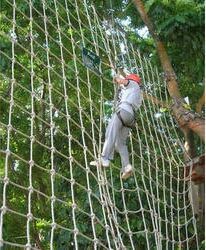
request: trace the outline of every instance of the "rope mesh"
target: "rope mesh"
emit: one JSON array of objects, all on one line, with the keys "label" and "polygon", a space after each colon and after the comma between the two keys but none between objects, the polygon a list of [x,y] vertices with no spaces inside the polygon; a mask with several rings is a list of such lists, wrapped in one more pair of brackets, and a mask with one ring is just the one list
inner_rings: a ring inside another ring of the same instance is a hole
[{"label": "rope mesh", "polygon": [[[184,181],[184,147],[176,125],[169,111],[169,99],[165,84],[157,70],[146,58],[142,57],[137,49],[129,43],[122,32],[114,28],[109,22],[100,20],[93,6],[88,5],[86,0],[79,4],[77,0],[71,2],[66,0],[40,1],[15,1],[5,0],[2,6],[1,23],[1,32],[3,44],[1,52],[2,65],[0,97],[1,107],[0,133],[1,137],[1,156],[0,167],[1,189],[0,246],[31,249],[167,249],[198,249],[196,222],[191,201],[188,197],[191,190],[191,181]],[[117,156],[109,169],[89,167],[89,161],[100,158],[105,129],[110,111],[111,101],[116,90],[112,82],[110,65],[117,69],[117,55],[121,55],[122,62],[128,70],[136,68],[143,81],[145,97],[139,112],[137,125],[130,135],[129,141],[130,155],[135,171],[133,176],[125,182],[120,177],[120,160]],[[100,75],[84,67],[81,58],[82,46],[89,48],[101,57]]]}]

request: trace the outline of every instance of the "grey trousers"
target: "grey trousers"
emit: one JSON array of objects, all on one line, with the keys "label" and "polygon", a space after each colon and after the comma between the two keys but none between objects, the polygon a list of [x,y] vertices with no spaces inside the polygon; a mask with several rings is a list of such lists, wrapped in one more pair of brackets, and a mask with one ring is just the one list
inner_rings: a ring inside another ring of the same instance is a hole
[{"label": "grey trousers", "polygon": [[[105,160],[112,160],[113,158],[114,150],[115,150],[120,154],[122,166],[123,167],[127,166],[129,163],[129,155],[127,146],[126,141],[129,134],[130,128],[123,126],[122,122],[121,121],[118,117],[116,113],[114,113],[107,127],[105,137],[105,141],[103,147],[102,154],[102,158]],[[122,119],[123,120],[125,124],[132,124],[134,121],[134,115],[124,110],[121,110],[120,112]]]}]

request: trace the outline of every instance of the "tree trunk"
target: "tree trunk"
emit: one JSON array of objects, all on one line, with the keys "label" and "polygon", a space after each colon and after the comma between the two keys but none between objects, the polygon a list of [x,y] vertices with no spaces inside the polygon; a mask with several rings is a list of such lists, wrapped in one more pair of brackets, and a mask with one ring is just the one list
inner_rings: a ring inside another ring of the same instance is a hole
[{"label": "tree trunk", "polygon": [[155,42],[160,60],[163,68],[165,77],[167,84],[167,88],[170,95],[173,100],[172,111],[181,129],[182,130],[186,129],[191,129],[195,133],[203,140],[205,140],[205,123],[203,119],[197,114],[185,108],[185,103],[180,94],[177,83],[175,73],[172,66],[164,45],[155,31],[153,24],[149,18],[144,7],[144,5],[141,0],[133,0],[134,3],[143,21],[147,27]]},{"label": "tree trunk", "polygon": [[205,104],[205,90],[202,96],[201,96],[196,105],[196,111],[197,113],[201,113],[201,111],[203,107]]},{"label": "tree trunk", "polygon": [[185,106],[181,99],[175,99],[174,97],[173,102],[173,103],[171,107],[172,109],[172,111],[178,123],[180,128],[183,132],[183,134],[185,129],[187,133],[188,128],[189,129],[191,130],[196,134],[203,140],[205,139],[205,123],[204,119],[202,119],[200,115],[191,111],[191,110],[183,106]]}]

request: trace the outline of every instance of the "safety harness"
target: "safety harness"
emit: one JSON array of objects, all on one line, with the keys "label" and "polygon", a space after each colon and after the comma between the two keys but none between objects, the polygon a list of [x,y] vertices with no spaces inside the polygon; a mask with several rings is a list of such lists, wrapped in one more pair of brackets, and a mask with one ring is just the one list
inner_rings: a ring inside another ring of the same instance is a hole
[{"label": "safety harness", "polygon": [[123,102],[126,103],[132,107],[134,115],[132,116],[134,117],[133,121],[131,125],[125,124],[125,122],[124,122],[122,117],[121,114],[121,109],[116,112],[117,115],[119,119],[122,123],[122,124],[124,127],[133,128],[136,122],[135,116],[136,118],[136,112],[133,106],[128,102]]}]

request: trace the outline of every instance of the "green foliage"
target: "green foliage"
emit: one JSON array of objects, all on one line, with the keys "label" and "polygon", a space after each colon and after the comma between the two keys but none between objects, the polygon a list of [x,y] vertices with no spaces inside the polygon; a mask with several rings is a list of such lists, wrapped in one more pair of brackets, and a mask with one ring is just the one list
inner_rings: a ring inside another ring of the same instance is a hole
[{"label": "green foliage", "polygon": [[172,1],[154,1],[147,6],[149,15],[150,15],[161,38],[165,42],[173,65],[178,78],[182,95],[189,95],[192,104],[195,104],[203,91],[204,63],[204,1]]}]

